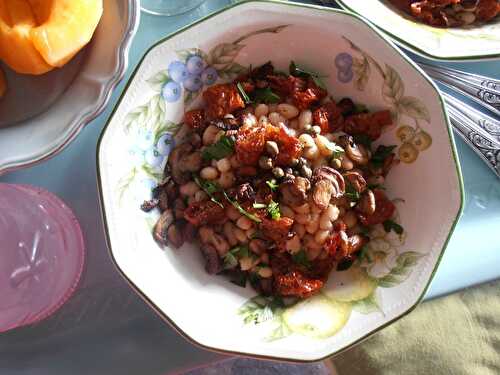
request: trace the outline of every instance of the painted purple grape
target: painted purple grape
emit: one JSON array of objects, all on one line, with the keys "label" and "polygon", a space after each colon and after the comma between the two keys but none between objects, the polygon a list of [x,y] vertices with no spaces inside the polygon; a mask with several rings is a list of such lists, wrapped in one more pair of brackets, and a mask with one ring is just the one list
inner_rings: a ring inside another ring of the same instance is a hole
[{"label": "painted purple grape", "polygon": [[178,82],[170,81],[163,86],[162,91],[162,96],[165,101],[170,103],[175,102],[181,97],[182,88],[181,87]]},{"label": "painted purple grape", "polygon": [[165,157],[159,153],[157,149],[155,148],[154,148],[147,151],[146,150],[145,156],[145,160],[148,165],[152,167],[157,168],[161,167],[161,165]]},{"label": "painted purple grape", "polygon": [[174,61],[169,64],[168,69],[168,74],[169,76],[174,82],[181,83],[188,77],[189,73],[187,69],[185,64],[180,61]]},{"label": "painted purple grape", "polygon": [[194,56],[191,56],[187,59],[186,66],[188,73],[195,75],[201,74],[205,68],[206,67],[206,63],[205,62],[201,57],[197,55],[192,55]]},{"label": "painted purple grape", "polygon": [[168,155],[173,146],[173,139],[171,133],[165,133],[160,137],[156,146],[156,148],[160,154],[164,156]]},{"label": "painted purple grape", "polygon": [[207,67],[203,72],[201,75],[201,79],[204,85],[211,85],[215,83],[216,82],[218,78],[218,74],[216,69],[212,67]]},{"label": "painted purple grape", "polygon": [[339,81],[343,83],[347,83],[351,81],[352,80],[354,75],[352,69],[347,69],[349,70],[341,71],[339,69],[337,77]]},{"label": "painted purple grape", "polygon": [[344,52],[337,55],[335,59],[335,64],[339,70],[348,70],[352,67],[353,63],[353,59],[351,55],[347,53]]},{"label": "painted purple grape", "polygon": [[202,80],[200,75],[190,74],[188,78],[184,81],[183,85],[186,90],[193,92],[200,90],[203,84]]}]

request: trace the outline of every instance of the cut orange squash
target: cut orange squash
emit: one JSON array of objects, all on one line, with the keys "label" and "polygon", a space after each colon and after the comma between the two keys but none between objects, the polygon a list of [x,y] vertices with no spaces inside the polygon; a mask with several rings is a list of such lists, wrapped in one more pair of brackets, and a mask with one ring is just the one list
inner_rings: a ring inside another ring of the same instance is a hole
[{"label": "cut orange squash", "polygon": [[10,67],[16,72],[26,74],[43,74],[54,68],[46,63],[42,56],[33,45],[30,32],[36,24],[36,20],[29,4],[24,0],[0,0],[0,58]]},{"label": "cut orange squash", "polygon": [[5,77],[3,72],[0,68],[0,98],[3,97],[7,89],[7,85]]},{"label": "cut orange squash", "polygon": [[46,16],[46,13],[50,13],[46,21],[39,26],[31,29],[31,39],[35,47],[49,65],[59,67],[63,65],[70,59],[83,47],[90,41],[102,14],[103,9],[102,0],[52,0],[50,8],[48,12],[46,7],[39,5],[40,1],[29,0],[35,12],[40,12],[35,16],[41,19]]}]

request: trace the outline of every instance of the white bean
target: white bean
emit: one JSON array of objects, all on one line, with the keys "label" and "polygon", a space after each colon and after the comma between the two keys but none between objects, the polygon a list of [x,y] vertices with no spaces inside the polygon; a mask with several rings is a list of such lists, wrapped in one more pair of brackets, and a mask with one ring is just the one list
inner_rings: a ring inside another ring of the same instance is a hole
[{"label": "white bean", "polygon": [[289,128],[296,130],[299,130],[298,119],[294,119],[289,122]]},{"label": "white bean", "polygon": [[246,271],[250,269],[253,265],[253,261],[251,257],[244,257],[239,260],[241,270],[244,271]]},{"label": "white bean", "polygon": [[210,166],[202,169],[200,173],[200,177],[206,180],[213,180],[217,179],[218,175],[218,172],[216,168]]},{"label": "white bean", "polygon": [[203,134],[202,139],[204,145],[209,145],[213,143],[214,143],[216,135],[220,130],[220,129],[213,125],[209,125],[205,130]]},{"label": "white bean", "polygon": [[317,147],[314,140],[312,136],[306,133],[299,135],[299,140],[304,146],[305,147],[309,148],[313,147]]},{"label": "white bean", "polygon": [[231,168],[231,163],[228,158],[222,158],[215,163],[218,165],[216,165],[220,172],[228,172]]},{"label": "white bean", "polygon": [[259,276],[263,278],[267,278],[271,277],[273,273],[271,268],[269,267],[261,267],[258,272]]},{"label": "white bean", "polygon": [[324,218],[323,215],[320,220],[320,229],[323,230],[331,230],[333,227],[333,223],[328,218]]},{"label": "white bean", "polygon": [[311,125],[312,123],[312,112],[309,110],[302,110],[298,118],[298,123],[299,129],[304,129],[306,125]]},{"label": "white bean", "polygon": [[299,114],[299,110],[293,105],[285,103],[282,103],[278,105],[277,109],[279,114],[280,114],[285,118],[289,120],[298,116]]},{"label": "white bean", "polygon": [[282,115],[277,112],[271,112],[268,116],[268,118],[271,124],[275,126],[277,126],[281,123],[284,123],[286,120]]},{"label": "white bean", "polygon": [[329,231],[327,230],[318,230],[315,235],[315,240],[317,244],[323,245],[327,239],[329,235]]},{"label": "white bean", "polygon": [[241,216],[237,221],[236,224],[239,228],[245,231],[251,228],[252,226],[252,221],[246,217],[245,216]]},{"label": "white bean", "polygon": [[233,172],[230,171],[226,172],[222,172],[218,180],[219,185],[223,188],[226,189],[232,186],[235,180],[235,178]]},{"label": "white bean", "polygon": [[239,211],[234,207],[234,206],[230,205],[226,207],[225,211],[226,215],[230,220],[235,221],[239,219],[240,215]]},{"label": "white bean", "polygon": [[181,186],[179,190],[180,194],[184,196],[194,196],[196,192],[200,190],[199,186],[193,181],[191,181]]},{"label": "white bean", "polygon": [[265,125],[269,124],[269,120],[267,116],[260,116],[259,119],[259,125],[263,126],[267,126]]},{"label": "white bean", "polygon": [[342,157],[341,165],[344,170],[352,170],[354,167],[353,161],[348,158],[348,157],[344,155],[343,159]]},{"label": "white bean", "polygon": [[235,226],[229,221],[228,221],[224,224],[223,231],[223,232],[226,238],[231,246],[235,246],[238,242],[238,240],[235,235],[234,232]]},{"label": "white bean", "polygon": [[294,207],[295,212],[299,213],[300,214],[304,214],[309,213],[310,209],[310,207],[308,203],[304,203],[303,205]]},{"label": "white bean", "polygon": [[246,243],[247,241],[247,239],[245,231],[242,230],[236,227],[235,226],[234,233],[235,237],[237,238],[240,243]]},{"label": "white bean", "polygon": [[236,169],[240,166],[240,162],[238,160],[236,155],[233,155],[230,159],[231,167],[235,169]]},{"label": "white bean", "polygon": [[354,227],[357,223],[358,220],[357,217],[356,213],[353,211],[351,210],[346,212],[342,219],[348,228],[350,228]]},{"label": "white bean", "polygon": [[327,214],[330,221],[334,221],[338,219],[339,215],[340,214],[339,209],[337,206],[330,204],[326,210],[325,213]]},{"label": "white bean", "polygon": [[305,157],[310,160],[314,160],[318,158],[320,155],[319,149],[315,144],[313,147],[309,147],[304,150],[304,157]]},{"label": "white bean", "polygon": [[291,253],[293,254],[299,252],[301,248],[301,243],[300,239],[298,235],[296,235],[287,241],[286,242],[286,250]]},{"label": "white bean", "polygon": [[310,221],[306,224],[305,225],[306,231],[311,234],[313,234],[317,231],[319,226],[319,221],[317,217],[315,221],[311,216],[311,221]]},{"label": "white bean", "polygon": [[277,110],[277,104],[273,103],[269,104],[268,107],[269,113],[276,112]]},{"label": "white bean", "polygon": [[259,122],[261,116],[265,116],[269,113],[269,109],[268,105],[264,104],[258,104],[255,109],[255,111],[254,113],[257,118],[259,118]]},{"label": "white bean", "polygon": [[199,190],[194,194],[194,198],[196,202],[200,202],[206,200],[208,197],[207,192],[206,194],[203,190]]},{"label": "white bean", "polygon": [[328,157],[332,155],[335,149],[334,145],[324,136],[322,135],[318,135],[315,139],[317,145],[322,156],[324,156]]},{"label": "white bean", "polygon": [[306,231],[305,226],[296,222],[293,226],[293,231],[301,238],[305,235]]},{"label": "white bean", "polygon": [[285,205],[280,205],[280,207],[281,215],[288,218],[293,219],[295,218],[295,214],[293,210],[289,207]]},{"label": "white bean", "polygon": [[295,221],[298,222],[300,224],[306,225],[309,223],[310,219],[310,215],[308,214],[298,214],[297,216],[296,214]]},{"label": "white bean", "polygon": [[243,117],[243,125],[250,126],[255,126],[257,123],[257,119],[255,115],[251,113],[248,114],[244,116]]},{"label": "white bean", "polygon": [[320,214],[323,210],[318,206],[314,203],[310,203],[311,213],[316,214]]}]

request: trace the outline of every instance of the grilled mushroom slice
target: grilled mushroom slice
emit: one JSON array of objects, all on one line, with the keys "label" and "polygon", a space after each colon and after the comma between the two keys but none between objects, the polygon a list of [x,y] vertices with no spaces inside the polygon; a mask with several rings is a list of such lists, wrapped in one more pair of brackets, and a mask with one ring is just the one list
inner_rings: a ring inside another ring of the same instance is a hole
[{"label": "grilled mushroom slice", "polygon": [[343,176],[336,170],[330,167],[324,166],[315,169],[312,180],[313,184],[313,201],[320,209],[326,209],[330,202],[331,198],[340,198],[345,192],[345,181]]}]

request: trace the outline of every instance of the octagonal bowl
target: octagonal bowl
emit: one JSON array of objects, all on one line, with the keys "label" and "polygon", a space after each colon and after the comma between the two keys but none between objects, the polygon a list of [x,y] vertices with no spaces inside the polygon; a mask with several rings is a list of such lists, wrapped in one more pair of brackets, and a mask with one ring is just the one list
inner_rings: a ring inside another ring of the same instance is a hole
[{"label": "octagonal bowl", "polygon": [[[98,169],[101,204],[110,253],[117,267],[130,284],[157,313],[191,341],[208,349],[265,357],[301,361],[313,361],[332,355],[356,343],[411,311],[423,297],[461,211],[462,203],[462,184],[453,142],[440,95],[430,80],[387,39],[358,17],[333,9],[272,1],[247,1],[216,13],[164,39],[151,48],[143,58],[102,134],[98,148]],[[323,75],[330,92],[336,99],[348,96],[372,109],[388,108],[393,112],[395,125],[388,128],[381,139],[381,143],[397,145],[397,153],[402,161],[387,179],[387,192],[398,207],[397,219],[406,230],[402,236],[377,227],[370,233],[371,241],[364,258],[347,271],[333,272],[325,289],[321,294],[290,307],[283,307],[278,300],[259,296],[250,288],[245,289],[229,283],[223,278],[206,274],[201,252],[193,245],[185,245],[180,249],[160,248],[150,235],[159,212],[144,213],[139,208],[140,204],[151,197],[151,189],[161,180],[163,169],[185,109],[200,105],[200,94],[207,85],[230,80],[250,67],[272,61],[278,69],[285,70],[292,59]],[[194,56],[204,60],[212,75],[178,84],[169,75],[169,65],[174,61],[186,62]]]}]

